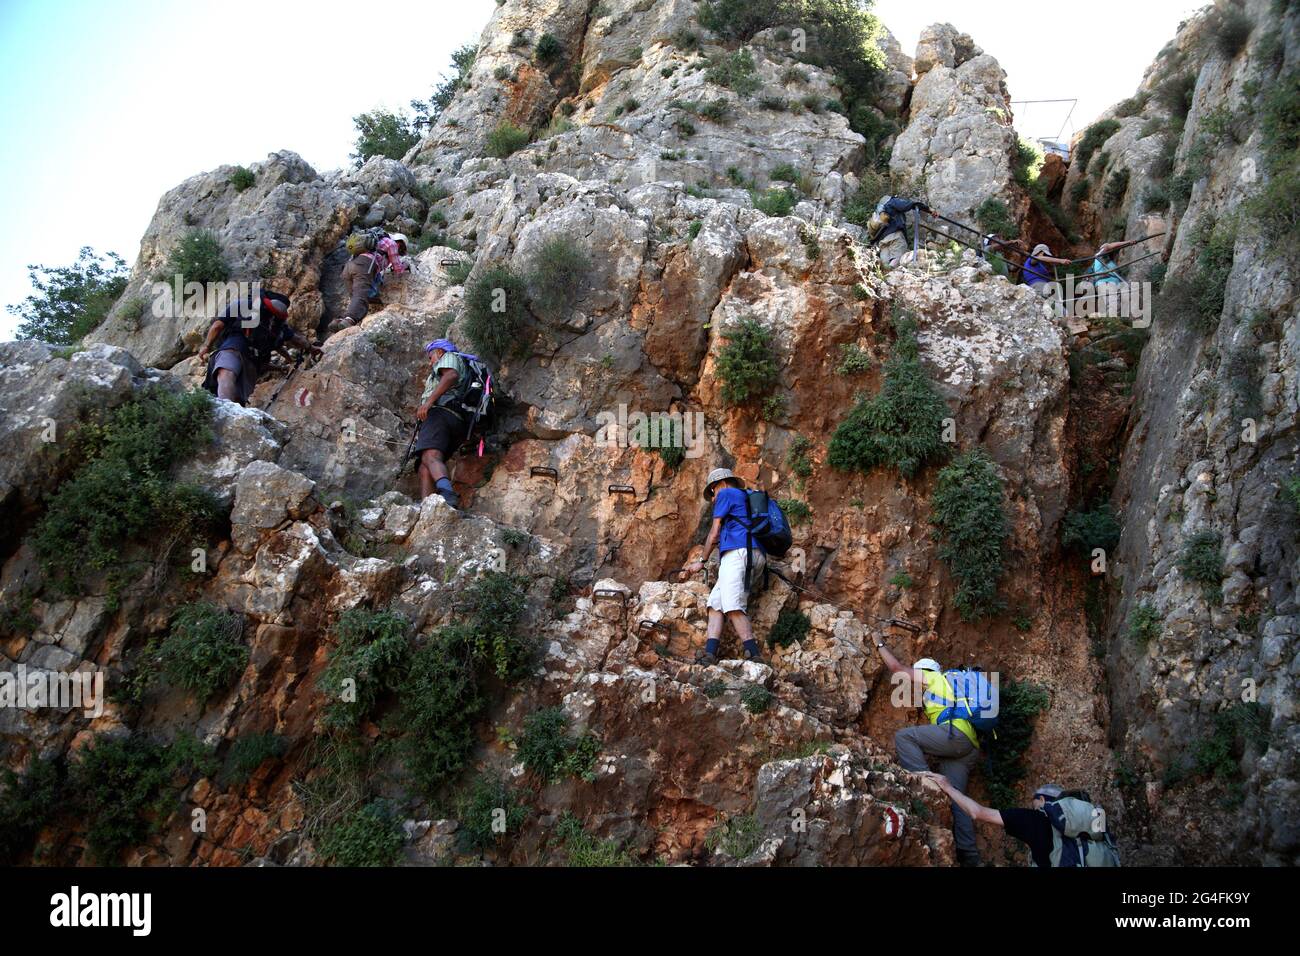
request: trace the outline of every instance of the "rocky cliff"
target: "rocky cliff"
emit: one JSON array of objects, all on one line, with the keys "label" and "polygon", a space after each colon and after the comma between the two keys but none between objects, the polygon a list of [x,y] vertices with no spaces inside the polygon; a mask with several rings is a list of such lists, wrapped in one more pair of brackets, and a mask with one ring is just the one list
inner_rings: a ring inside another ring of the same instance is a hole
[{"label": "rocky cliff", "polygon": [[[924,195],[938,212],[969,222],[987,199],[1029,209],[1001,68],[949,25],[928,29],[913,60],[882,34],[868,93],[795,44],[799,24],[771,25],[738,40],[691,0],[506,0],[497,7],[455,96],[410,154],[322,176],[289,151],[252,165],[253,185],[233,185],[230,166],[188,180],[162,198],[121,303],[81,350],[0,344],[0,429],[4,429],[3,667],[41,673],[103,672],[114,695],[102,711],[0,708],[0,745],[14,796],[76,786],[88,808],[9,826],[0,845],[24,859],[186,864],[349,862],[374,852],[411,862],[948,865],[953,857],[947,804],[892,763],[892,732],[910,723],[872,646],[884,617],[920,626],[886,633],[898,656],[982,666],[1021,690],[1007,719],[1025,736],[975,795],[1025,799],[1024,783],[1049,778],[1093,792],[1133,862],[1295,862],[1295,504],[1295,333],[1294,260],[1247,223],[1249,203],[1282,169],[1269,91],[1296,82],[1297,13],[1253,0],[1249,43],[1225,53],[1203,15],[1188,23],[1151,71],[1133,113],[1092,133],[1091,175],[1075,156],[1062,185],[1081,243],[1166,233],[1162,308],[1151,331],[1068,320],[961,248],[931,248],[907,268],[883,274],[859,225],[881,188]],[[375,225],[421,237],[415,272],[385,282],[381,302],[360,325],[326,337],[319,363],[266,377],[250,409],[214,402],[199,440],[173,463],[101,479],[128,499],[157,480],[150,517],[193,492],[214,501],[212,519],[158,543],[150,520],[126,513],[122,548],[79,530],[83,559],[59,557],[49,516],[68,514],[125,421],[147,433],[142,404],[171,410],[200,373],[193,356],[207,318],[158,316],[138,305],[191,229],[214,233],[231,274],[293,295],[292,324],[314,335],[342,312],[342,240],[351,229]],[[676,575],[703,542],[705,474],[721,464],[772,491],[798,520],[787,581],[773,577],[753,609],[757,635],[774,639],[768,664],[691,665],[703,637],[707,584]],[[486,454],[458,460],[459,512],[397,474],[424,373],[422,344],[444,332],[468,346],[484,336],[477,298],[502,286],[511,300],[497,372],[506,407]],[[901,378],[941,402],[942,445],[920,460],[845,467],[837,431]],[[966,574],[938,505],[957,479],[948,462],[983,461],[997,489],[991,581]],[[684,454],[631,441],[608,423],[632,414],[680,414],[703,425]],[[1220,311],[1201,317],[1204,296],[1173,295],[1200,275],[1206,242],[1237,215]],[[772,387],[738,401],[734,344],[756,326]],[[1122,529],[1100,566],[1067,533],[1108,500]],[[1182,555],[1215,534],[1223,582],[1218,598]],[[1197,151],[1209,115],[1239,110],[1230,146]],[[119,763],[149,798],[131,803],[101,781]],[[1156,211],[1141,197],[1182,174],[1189,194]],[[572,269],[560,295],[531,279],[556,266],[556,247]],[[1011,843],[984,836],[986,859],[1018,861]],[[1169,77],[1190,86],[1181,127],[1177,113]],[[991,596],[977,614],[962,603],[970,590]],[[1241,413],[1238,378],[1248,383],[1252,415]]]}]

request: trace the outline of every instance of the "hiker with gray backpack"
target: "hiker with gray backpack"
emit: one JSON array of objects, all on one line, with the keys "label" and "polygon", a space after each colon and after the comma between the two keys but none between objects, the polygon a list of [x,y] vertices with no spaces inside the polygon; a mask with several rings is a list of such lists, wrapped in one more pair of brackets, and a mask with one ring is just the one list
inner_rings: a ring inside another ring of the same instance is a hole
[{"label": "hiker with gray backpack", "polygon": [[[887,668],[905,681],[907,703],[921,706],[928,724],[900,729],[895,735],[896,760],[903,769],[915,772],[928,772],[930,759],[936,760],[941,774],[956,792],[965,793],[971,770],[981,758],[979,732],[991,732],[996,725],[998,709],[996,688],[979,669],[944,671],[934,659],[922,658],[909,668],[901,664],[881,640],[876,640],[876,647]],[[980,866],[980,861],[972,819],[955,800],[952,805],[954,838],[959,863],[963,866]]]},{"label": "hiker with gray backpack", "polygon": [[725,620],[730,620],[742,642],[747,662],[764,663],[746,612],[749,595],[759,573],[765,572],[767,556],[782,557],[789,549],[792,539],[788,522],[776,502],[763,491],[747,490],[741,480],[729,469],[719,467],[708,475],[704,497],[713,503],[713,521],[700,559],[691,562],[685,569],[689,574],[700,571],[716,545],[720,555],[717,581],[708,598],[709,613],[705,648],[696,656],[696,664],[711,665],[716,663]]},{"label": "hiker with gray backpack", "polygon": [[417,425],[411,452],[417,457],[422,499],[437,491],[452,508],[460,504],[448,473],[447,462],[454,453],[475,435],[479,435],[479,455],[484,447],[482,435],[488,424],[495,398],[491,373],[477,356],[459,352],[452,340],[442,338],[429,343],[425,349],[431,369],[416,413]]},{"label": "hiker with gray backpack", "polygon": [[1082,790],[1067,791],[1055,784],[1046,784],[1035,790],[1031,808],[993,809],[983,806],[954,787],[943,776],[926,772],[923,776],[932,781],[973,820],[1003,827],[1009,835],[1026,844],[1030,852],[1029,865],[1040,867],[1117,867],[1121,865],[1119,853],[1107,828],[1104,811],[1093,803],[1087,792]]}]

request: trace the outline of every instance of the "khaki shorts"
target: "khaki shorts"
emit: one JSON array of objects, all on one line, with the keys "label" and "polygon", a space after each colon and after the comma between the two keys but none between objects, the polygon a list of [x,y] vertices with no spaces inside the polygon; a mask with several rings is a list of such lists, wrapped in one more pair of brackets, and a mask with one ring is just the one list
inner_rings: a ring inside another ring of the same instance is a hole
[{"label": "khaki shorts", "polygon": [[[709,597],[707,605],[709,609],[728,613],[736,611],[746,612],[748,594],[745,587],[745,548],[736,548],[728,551],[721,556],[717,581]],[[756,583],[765,566],[765,555],[760,549],[754,548],[751,552],[750,575],[751,586]]]}]

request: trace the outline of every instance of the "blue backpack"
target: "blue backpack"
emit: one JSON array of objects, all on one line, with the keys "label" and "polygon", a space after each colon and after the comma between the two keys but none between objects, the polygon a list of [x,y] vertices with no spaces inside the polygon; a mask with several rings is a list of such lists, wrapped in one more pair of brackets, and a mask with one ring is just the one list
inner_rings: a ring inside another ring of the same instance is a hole
[{"label": "blue backpack", "polygon": [[761,546],[768,556],[779,558],[784,557],[792,545],[792,534],[788,520],[775,500],[764,491],[748,490],[746,495],[749,529],[749,533]]},{"label": "blue backpack", "polygon": [[968,720],[977,732],[993,731],[997,725],[999,710],[999,696],[996,687],[989,682],[985,673],[977,668],[962,670],[950,670],[943,673],[952,690],[956,700],[940,702],[948,704],[936,720],[937,724],[958,720]]}]

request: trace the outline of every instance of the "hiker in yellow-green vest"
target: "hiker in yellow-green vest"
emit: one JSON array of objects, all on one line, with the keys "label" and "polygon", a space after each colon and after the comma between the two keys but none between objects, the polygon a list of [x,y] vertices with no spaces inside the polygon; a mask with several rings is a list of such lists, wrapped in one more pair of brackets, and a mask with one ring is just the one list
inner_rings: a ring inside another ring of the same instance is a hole
[{"label": "hiker in yellow-green vest", "polygon": [[[980,758],[977,733],[968,720],[956,719],[936,723],[956,696],[937,662],[928,658],[919,659],[909,668],[901,664],[882,642],[877,639],[876,646],[885,665],[894,674],[905,675],[910,684],[908,701],[920,702],[929,724],[902,729],[895,734],[897,762],[906,770],[917,772],[929,771],[929,758],[936,760],[940,772],[958,792],[965,793],[971,769]],[[963,866],[979,866],[981,861],[976,844],[973,821],[962,807],[952,802],[954,839],[959,863]]]}]

